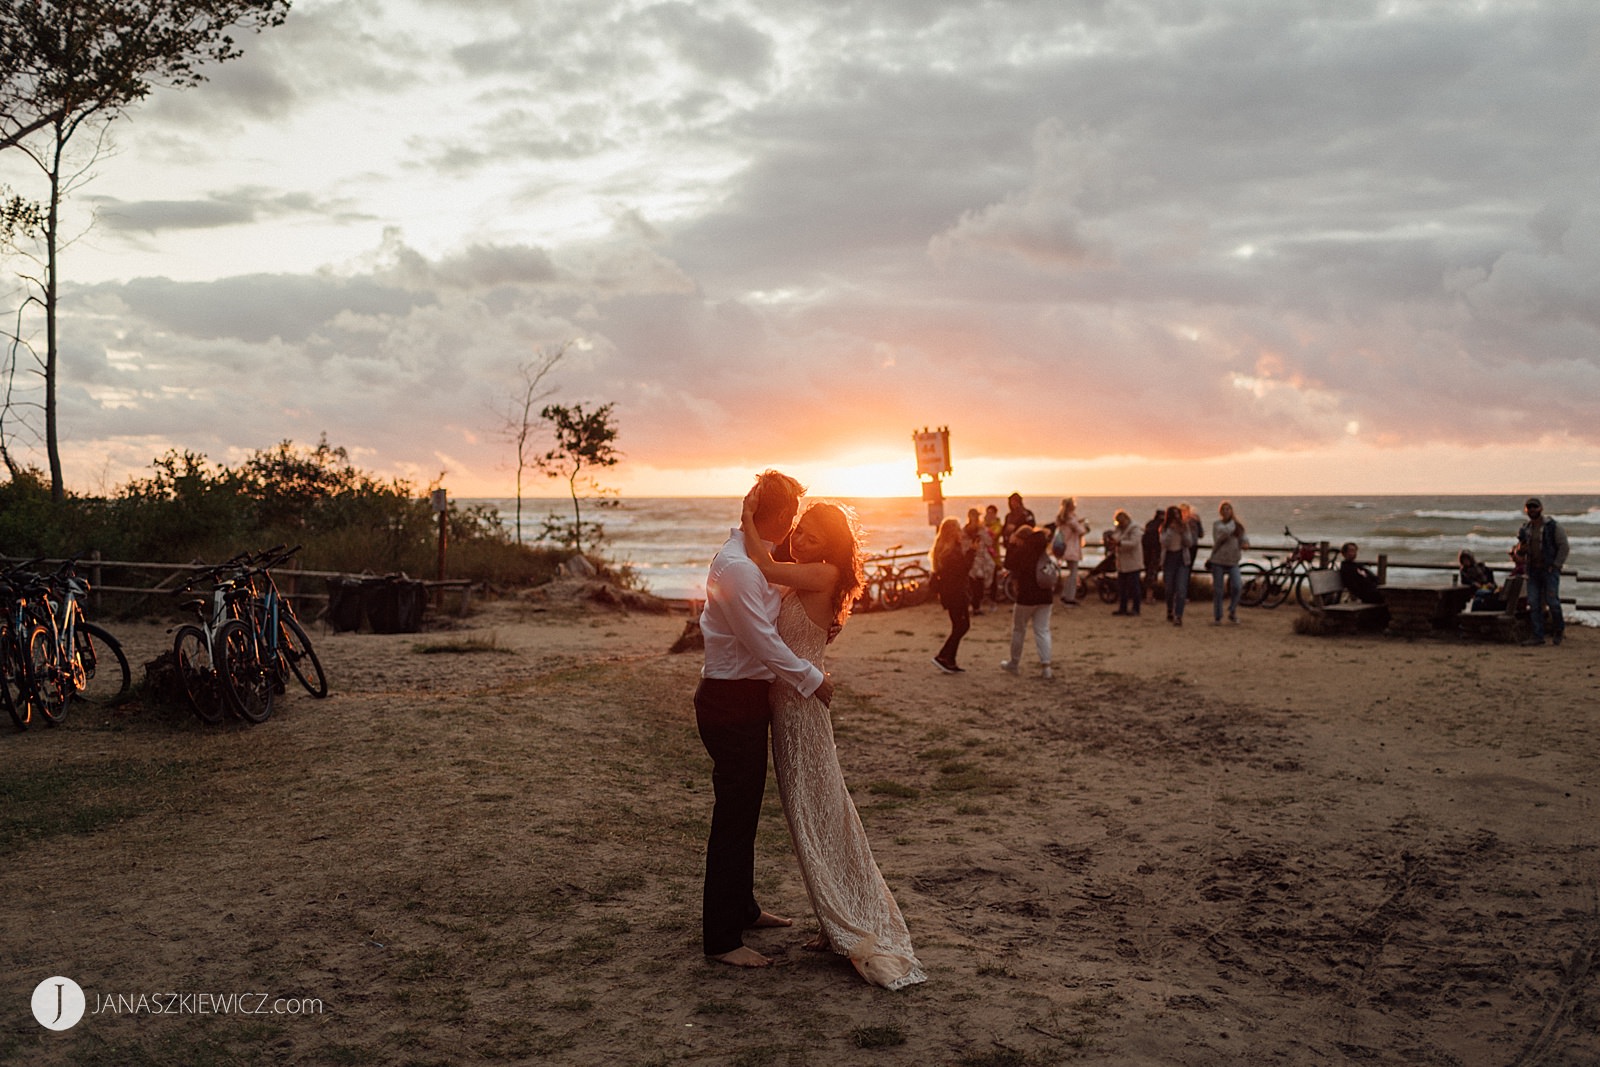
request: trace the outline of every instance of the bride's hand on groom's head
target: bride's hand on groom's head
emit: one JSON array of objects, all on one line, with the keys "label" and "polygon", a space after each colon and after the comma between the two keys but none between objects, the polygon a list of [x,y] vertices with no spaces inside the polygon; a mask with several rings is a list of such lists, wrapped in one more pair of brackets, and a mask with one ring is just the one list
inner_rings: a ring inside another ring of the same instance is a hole
[{"label": "bride's hand on groom's head", "polygon": [[742,514],[747,517],[753,517],[758,505],[760,496],[760,487],[758,483],[748,491],[744,498],[742,508]]}]

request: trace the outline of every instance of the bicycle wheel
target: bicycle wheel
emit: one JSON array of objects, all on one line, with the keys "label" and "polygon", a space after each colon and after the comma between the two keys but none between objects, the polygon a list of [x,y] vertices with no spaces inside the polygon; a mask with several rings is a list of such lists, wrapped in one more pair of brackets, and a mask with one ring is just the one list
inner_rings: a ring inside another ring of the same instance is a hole
[{"label": "bicycle wheel", "polygon": [[1256,607],[1261,605],[1267,594],[1269,585],[1269,572],[1257,564],[1242,564],[1240,571],[1241,590],[1238,603],[1246,607]]},{"label": "bicycle wheel", "polygon": [[900,607],[917,606],[927,602],[930,597],[932,588],[931,576],[927,568],[919,564],[910,564],[897,573],[897,577],[900,593]]},{"label": "bicycle wheel", "polygon": [[1323,605],[1312,589],[1309,572],[1302,572],[1295,575],[1294,594],[1295,600],[1300,607],[1306,610],[1319,610]]},{"label": "bicycle wheel", "polygon": [[25,731],[31,723],[31,705],[25,698],[31,676],[29,665],[12,638],[10,627],[6,625],[0,632],[0,699],[17,728]]},{"label": "bicycle wheel", "polygon": [[328,683],[322,666],[306,634],[296,619],[284,615],[280,620],[280,645],[279,656],[309,694],[315,698],[325,698],[328,693]]},{"label": "bicycle wheel", "polygon": [[1292,573],[1282,570],[1275,570],[1267,573],[1265,590],[1260,606],[1269,609],[1274,609],[1284,603],[1290,594],[1294,579]]},{"label": "bicycle wheel", "polygon": [[69,671],[61,661],[59,643],[53,623],[46,625],[48,617],[30,609],[24,648],[30,676],[27,683],[26,698],[31,704],[30,716],[40,716],[48,725],[58,725],[65,717],[67,703],[73,689]]},{"label": "bicycle wheel", "polygon": [[131,687],[131,674],[126,656],[118,641],[100,626],[79,620],[74,632],[74,653],[83,673],[82,686],[73,693],[77,699],[99,706],[111,706],[125,699]]},{"label": "bicycle wheel", "polygon": [[198,625],[186,624],[177,629],[174,641],[174,654],[179,681],[187,703],[201,721],[213,725],[223,722],[226,712],[225,701],[220,689],[211,648],[204,632]]},{"label": "bicycle wheel", "polygon": [[251,626],[242,620],[235,619],[226,622],[216,635],[215,644],[218,674],[223,692],[231,709],[249,722],[258,724],[266,721],[271,715],[276,665],[262,662],[256,635]]}]

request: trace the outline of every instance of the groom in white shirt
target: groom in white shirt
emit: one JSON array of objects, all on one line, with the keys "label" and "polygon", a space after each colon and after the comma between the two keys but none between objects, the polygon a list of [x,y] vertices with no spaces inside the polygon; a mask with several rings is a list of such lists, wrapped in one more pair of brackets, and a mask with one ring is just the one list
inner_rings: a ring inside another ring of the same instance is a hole
[{"label": "groom in white shirt", "polygon": [[[832,685],[820,669],[789,649],[775,630],[781,598],[746,553],[743,532],[734,529],[711,563],[700,626],[705,640],[705,662],[694,702],[699,733],[713,763],[714,805],[707,848],[703,912],[703,947],[707,957],[739,967],[766,967],[771,961],[742,943],[742,930],[752,927],[790,926],[792,922],[761,910],[754,897],[754,855],[756,834],[767,776],[768,738],[771,715],[768,691],[772,683],[791,684],[804,695],[815,695],[826,704],[831,700]],[[769,548],[789,537],[805,487],[786,475],[769,470],[759,477],[760,494],[754,518],[757,532]]]}]

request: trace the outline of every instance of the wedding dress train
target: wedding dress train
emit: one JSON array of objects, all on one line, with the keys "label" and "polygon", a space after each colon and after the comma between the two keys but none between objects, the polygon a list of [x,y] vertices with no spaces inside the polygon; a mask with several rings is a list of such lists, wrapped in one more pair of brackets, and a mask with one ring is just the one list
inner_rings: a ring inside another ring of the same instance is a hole
[{"label": "wedding dress train", "polygon": [[[905,921],[876,864],[838,760],[828,709],[818,699],[803,697],[789,685],[773,685],[772,753],[774,769],[785,813],[805,884],[824,937],[834,951],[847,957],[866,981],[892,990],[927,980],[914,954]],[[798,595],[784,595],[778,621],[778,633],[795,652],[821,667],[828,634],[808,617]]]}]

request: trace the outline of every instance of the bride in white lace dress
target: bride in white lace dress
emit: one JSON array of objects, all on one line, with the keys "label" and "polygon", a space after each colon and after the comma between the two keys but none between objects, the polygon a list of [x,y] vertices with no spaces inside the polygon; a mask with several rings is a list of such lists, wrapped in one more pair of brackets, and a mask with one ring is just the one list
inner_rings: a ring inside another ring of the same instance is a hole
[{"label": "bride in white lace dress", "polygon": [[[801,872],[822,931],[811,945],[847,956],[865,981],[893,990],[927,980],[915,955],[905,921],[877,866],[839,764],[828,708],[815,698],[802,697],[793,687],[779,682],[772,687],[772,742],[773,766]],[[863,581],[860,545],[852,515],[830,502],[813,504],[801,517],[790,540],[794,562],[774,562],[753,530],[754,490],[745,504],[745,540],[752,558],[772,584],[786,586],[777,625],[779,635],[798,654],[821,666],[831,629],[842,624]]]}]

